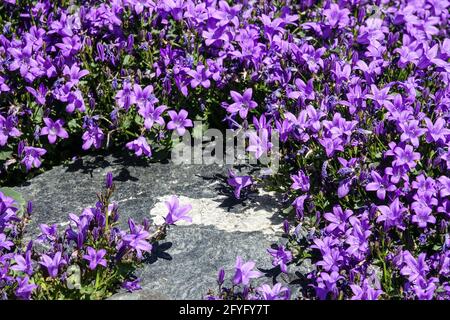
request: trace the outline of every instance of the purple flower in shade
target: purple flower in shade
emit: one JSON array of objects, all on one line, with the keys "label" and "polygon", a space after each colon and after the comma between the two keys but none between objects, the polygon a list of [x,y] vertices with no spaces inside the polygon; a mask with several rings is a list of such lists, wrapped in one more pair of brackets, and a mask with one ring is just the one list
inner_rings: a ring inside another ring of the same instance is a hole
[{"label": "purple flower in shade", "polygon": [[83,150],[87,150],[93,146],[97,149],[100,148],[103,141],[104,137],[103,131],[95,124],[91,124],[90,126],[89,124],[87,131],[85,131],[82,137],[83,141],[83,145],[82,146]]},{"label": "purple flower in shade", "polygon": [[235,91],[231,91],[230,94],[234,102],[227,107],[227,111],[233,114],[238,113],[241,118],[244,119],[247,117],[248,111],[253,109],[257,107],[257,103],[256,102],[252,100],[252,88],[247,88],[242,95],[239,93]]},{"label": "purple flower in shade", "polygon": [[262,285],[256,289],[260,294],[264,300],[289,300],[290,296],[290,291],[287,287],[282,287],[281,283],[277,283],[271,288],[269,285],[265,284]]},{"label": "purple flower in shade", "polygon": [[353,215],[353,211],[349,209],[343,210],[342,210],[341,206],[338,205],[333,207],[333,212],[328,212],[324,214],[324,218],[329,222],[328,225],[325,230],[329,233],[340,232],[345,232],[348,219]]},{"label": "purple flower in shade", "polygon": [[42,255],[39,263],[47,269],[48,273],[51,278],[56,278],[58,274],[59,268],[60,266],[65,265],[67,264],[66,260],[61,256],[61,251],[60,253],[59,251],[54,254],[53,258],[46,254]]},{"label": "purple flower in shade", "polygon": [[416,120],[411,120],[405,123],[400,123],[399,126],[402,132],[400,139],[402,142],[405,141],[410,142],[413,146],[417,148],[419,145],[419,137],[425,133],[426,131],[425,129],[419,128],[419,122]]},{"label": "purple flower in shade", "polygon": [[118,106],[126,110],[127,112],[131,105],[133,105],[136,101],[135,92],[133,89],[132,85],[127,81],[126,80],[123,84],[122,90],[119,90],[116,95],[115,98],[116,101]]},{"label": "purple flower in shade", "polygon": [[412,222],[417,224],[420,228],[426,228],[428,223],[433,224],[437,223],[436,222],[436,218],[432,215],[432,210],[427,204],[422,202],[423,201],[417,201],[412,203],[411,208],[414,212],[415,213],[412,217],[411,220]]},{"label": "purple flower in shade", "polygon": [[46,126],[42,128],[40,134],[43,135],[47,135],[50,144],[54,144],[56,141],[57,137],[61,138],[62,139],[67,139],[68,135],[67,131],[63,128],[64,122],[63,120],[59,119],[55,121],[49,118],[43,118],[43,120]]},{"label": "purple flower in shade", "polygon": [[48,152],[45,149],[34,147],[27,146],[23,148],[23,153],[24,155],[22,160],[21,161],[25,166],[27,171],[31,170],[34,166],[34,168],[39,168],[41,164],[41,159],[39,158]]},{"label": "purple flower in shade", "polygon": [[251,185],[253,182],[250,176],[236,176],[234,172],[231,170],[228,171],[229,177],[227,183],[231,186],[235,188],[234,192],[235,198],[240,199],[241,190],[246,187]]},{"label": "purple flower in shade", "polygon": [[209,78],[211,74],[210,73],[205,67],[204,65],[198,65],[195,71],[191,70],[187,72],[193,79],[189,82],[193,89],[194,87],[195,89],[198,85],[202,85],[205,88],[209,88],[211,84]]},{"label": "purple flower in shade", "polygon": [[73,113],[76,109],[80,112],[85,112],[86,108],[82,94],[83,93],[79,90],[75,90],[77,91],[71,92],[68,94],[67,101],[66,112],[71,113]]},{"label": "purple flower in shade", "polygon": [[271,248],[267,249],[267,252],[273,257],[272,264],[274,267],[279,265],[282,272],[287,273],[287,264],[292,261],[292,254],[290,251],[286,250],[285,246],[282,245],[277,247],[277,249],[273,249]]},{"label": "purple flower in shade", "polygon": [[57,43],[56,46],[57,47],[62,50],[61,51],[62,55],[65,57],[69,57],[75,55],[82,47],[82,45],[79,37],[75,35],[76,36],[69,37],[65,37],[62,39],[63,43]]},{"label": "purple flower in shade", "polygon": [[352,290],[354,295],[352,296],[351,300],[378,300],[378,299],[383,292],[381,289],[376,289],[372,287],[369,283],[367,279],[365,279],[362,283],[362,285],[355,284],[351,284],[350,287]]},{"label": "purple flower in shade", "polygon": [[386,196],[386,191],[387,191],[391,192],[396,190],[396,186],[390,183],[389,181],[389,177],[385,174],[382,178],[376,171],[372,170],[371,172],[372,182],[368,184],[367,183],[366,190],[369,191],[376,191],[377,196],[379,200],[384,200]]},{"label": "purple flower in shade", "polygon": [[22,278],[17,277],[17,283],[18,285],[15,291],[15,294],[17,298],[24,300],[30,300],[33,292],[38,286],[32,283],[30,283],[30,280],[28,276],[26,276]]},{"label": "purple flower in shade", "polygon": [[397,198],[388,206],[383,205],[378,207],[380,214],[377,218],[376,222],[384,222],[384,227],[386,231],[392,227],[395,227],[401,230],[405,229],[404,228],[403,223],[403,217],[405,212],[407,212],[407,209],[403,207],[398,198]]},{"label": "purple flower in shade", "polygon": [[183,109],[178,112],[172,110],[168,111],[168,113],[171,119],[167,125],[167,129],[172,130],[176,130],[179,136],[184,136],[186,129],[184,128],[189,127],[193,127],[193,124],[191,120],[187,119],[188,113],[186,110]]},{"label": "purple flower in shade", "polygon": [[122,288],[123,288],[129,292],[138,291],[136,290],[141,290],[142,288],[140,285],[140,279],[138,278],[136,279],[131,281],[129,280],[124,281],[122,284]]},{"label": "purple flower in shade", "polygon": [[337,151],[344,151],[344,149],[342,145],[342,140],[339,138],[333,138],[335,139],[329,138],[321,138],[320,140],[319,138],[319,142],[325,149],[326,153],[328,157],[332,157],[335,153]]},{"label": "purple flower in shade", "polygon": [[413,151],[413,147],[410,145],[406,145],[404,149],[400,147],[395,147],[394,152],[395,156],[395,160],[393,161],[393,165],[398,166],[406,166],[410,169],[414,168],[416,165],[416,161],[421,159],[420,155],[421,154]]},{"label": "purple flower in shade", "polygon": [[31,250],[27,250],[24,256],[20,254],[16,254],[14,257],[15,265],[11,266],[11,269],[17,271],[23,272],[31,276],[33,272],[33,269],[31,257]]},{"label": "purple flower in shade", "polygon": [[89,262],[89,267],[91,270],[95,270],[97,266],[97,265],[101,265],[104,267],[108,266],[107,265],[107,261],[103,258],[106,254],[106,250],[105,249],[101,249],[96,251],[95,249],[91,247],[87,247],[87,255],[83,255],[83,258]]},{"label": "purple flower in shade", "polygon": [[112,172],[108,172],[106,175],[105,181],[105,185],[107,189],[111,189],[113,186],[113,176]]},{"label": "purple flower in shade", "polygon": [[263,154],[267,154],[267,152],[271,149],[272,145],[272,144],[269,140],[269,133],[267,129],[264,128],[259,130],[259,137],[258,134],[254,132],[250,132],[248,135],[249,139],[249,145],[246,150],[246,151],[253,152],[256,159],[259,159]]},{"label": "purple flower in shade", "polygon": [[428,118],[425,118],[426,126],[426,140],[428,143],[435,142],[445,142],[447,137],[450,135],[450,130],[446,128],[445,129],[446,122],[443,118],[439,117],[434,123],[433,125],[432,121]]},{"label": "purple flower in shade", "polygon": [[324,10],[323,14],[325,18],[325,22],[332,27],[337,27],[342,28],[346,27],[349,23],[350,19],[349,18],[350,11],[348,9],[344,8],[345,9],[340,9],[339,5],[334,3],[332,3],[329,8],[329,9]]},{"label": "purple flower in shade", "polygon": [[141,226],[136,226],[133,219],[129,218],[128,222],[130,230],[130,233],[125,235],[122,239],[125,243],[127,245],[136,251],[138,259],[142,259],[142,251],[151,252],[152,246],[148,241],[150,234]]},{"label": "purple flower in shade", "polygon": [[27,86],[26,89],[35,99],[37,103],[41,105],[45,105],[46,99],[46,97],[48,90],[43,83],[41,83],[38,88],[37,90],[31,87]]},{"label": "purple flower in shade", "polygon": [[426,253],[420,253],[416,260],[409,251],[403,251],[403,259],[404,265],[400,271],[401,275],[408,277],[408,281],[414,282],[420,277],[425,278],[429,270],[429,267],[425,261],[426,257]]},{"label": "purple flower in shade", "polygon": [[164,202],[168,210],[168,213],[165,219],[165,222],[170,225],[174,225],[177,221],[184,220],[188,222],[192,222],[192,218],[186,214],[192,210],[192,206],[190,204],[184,205],[180,205],[179,200],[176,196],[171,196],[168,201]]},{"label": "purple flower in shade", "polygon": [[140,156],[144,155],[148,157],[152,157],[152,152],[150,147],[147,142],[146,138],[142,136],[141,136],[136,139],[132,141],[127,143],[126,146],[128,149],[134,151],[136,156]]},{"label": "purple flower in shade", "polygon": [[323,300],[327,299],[328,294],[330,294],[331,292],[332,298],[336,298],[338,293],[337,282],[341,279],[343,278],[338,272],[334,271],[330,273],[323,272],[322,271],[317,279],[317,286],[315,287],[316,293],[319,299]]},{"label": "purple flower in shade", "polygon": [[153,127],[154,123],[156,123],[163,127],[164,127],[165,123],[164,120],[161,115],[168,108],[165,106],[160,106],[156,108],[151,104],[148,104],[142,107],[139,107],[138,113],[144,118],[144,124],[145,128],[149,130]]},{"label": "purple flower in shade", "polygon": [[304,192],[305,192],[309,191],[310,187],[310,182],[309,177],[305,175],[305,173],[301,170],[299,170],[297,174],[298,175],[291,175],[291,179],[293,182],[291,186],[292,189],[295,190],[299,190],[299,189]]},{"label": "purple flower in shade", "polygon": [[5,83],[5,77],[4,79],[1,75],[0,77],[0,93],[3,92],[8,92],[10,91],[10,87]]},{"label": "purple flower in shade", "polygon": [[1,115],[0,116],[0,146],[3,146],[7,144],[8,138],[9,137],[18,137],[22,134],[21,133],[16,127],[15,129],[15,119],[13,116],[9,116],[6,118]]},{"label": "purple flower in shade", "polygon": [[292,206],[295,208],[297,217],[300,218],[302,218],[304,214],[304,203],[309,197],[309,195],[307,194],[303,194],[295,199],[292,203]]},{"label": "purple flower in shade", "polygon": [[255,262],[251,261],[245,262],[244,264],[242,259],[239,255],[236,259],[235,272],[233,279],[233,283],[236,285],[242,284],[246,287],[249,283],[250,279],[260,277],[262,274],[258,271],[252,270],[255,266]]},{"label": "purple flower in shade", "polygon": [[0,249],[5,249],[9,251],[14,244],[12,241],[9,241],[4,233],[0,233]]}]

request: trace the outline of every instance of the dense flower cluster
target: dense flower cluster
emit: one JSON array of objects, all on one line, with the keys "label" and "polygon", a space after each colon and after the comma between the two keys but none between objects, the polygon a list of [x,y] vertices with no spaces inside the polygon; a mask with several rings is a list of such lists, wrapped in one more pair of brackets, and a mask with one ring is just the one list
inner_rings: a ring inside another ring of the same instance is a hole
[{"label": "dense flower cluster", "polygon": [[[79,145],[84,150],[103,148],[113,143],[122,143],[138,156],[151,157],[154,150],[169,147],[168,133],[175,131],[181,136],[191,127],[193,119],[205,119],[215,126],[224,124],[233,129],[256,128],[264,133],[250,138],[249,150],[258,158],[272,147],[267,138],[276,132],[280,135],[282,157],[278,174],[265,178],[265,184],[285,194],[285,207],[292,206],[297,225],[289,231],[287,247],[270,252],[276,265],[285,270],[310,261],[313,268],[304,274],[305,288],[302,293],[305,298],[362,299],[391,298],[424,299],[450,297],[450,242],[448,225],[450,218],[450,127],[450,73],[449,2],[445,0],[372,0],[240,1],[154,0],[72,1],[70,5],[55,7],[47,0],[11,1],[0,3],[0,146],[3,178],[18,170],[30,171],[54,160],[58,150]],[[260,184],[261,177],[238,176],[233,172],[229,180],[238,199],[248,187]],[[100,264],[102,252],[86,252]],[[63,261],[55,255],[48,259]]]},{"label": "dense flower cluster", "polygon": [[152,225],[145,217],[142,225],[136,224],[131,217],[128,221],[129,230],[120,229],[119,224],[118,204],[109,202],[115,187],[112,181],[112,175],[108,173],[105,191],[99,196],[99,200],[94,207],[84,209],[81,215],[69,214],[68,227],[61,231],[61,225],[40,225],[40,234],[34,239],[26,242],[25,227],[32,214],[32,203],[29,202],[26,209],[21,208],[18,201],[0,192],[0,299],[99,299],[108,297],[122,287],[130,292],[140,288],[138,278],[133,278],[133,271],[142,262],[144,255],[152,252],[153,243],[165,237],[168,226],[175,224],[179,220],[190,220],[186,213],[191,210],[191,205],[180,205],[176,196],[167,201],[168,212],[165,223],[159,226]]}]

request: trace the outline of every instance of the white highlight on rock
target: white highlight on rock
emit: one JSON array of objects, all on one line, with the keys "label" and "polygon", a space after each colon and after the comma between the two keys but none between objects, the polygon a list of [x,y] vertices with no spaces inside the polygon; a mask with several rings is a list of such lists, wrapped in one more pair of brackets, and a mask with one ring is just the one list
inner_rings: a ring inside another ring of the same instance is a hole
[{"label": "white highlight on rock", "polygon": [[[240,212],[229,212],[225,206],[220,206],[227,197],[225,196],[220,196],[213,198],[204,198],[196,199],[183,196],[179,196],[180,204],[192,204],[192,210],[188,213],[192,218],[192,223],[199,225],[213,226],[218,229],[230,232],[240,231],[241,232],[261,232],[268,235],[278,235],[282,233],[282,224],[283,218],[277,212],[277,207],[276,198],[270,193],[263,193],[252,198],[253,201],[248,200]],[[167,196],[159,197],[155,205],[150,211],[150,215],[154,222],[158,224],[162,223],[168,211],[165,203],[171,196]],[[189,225],[190,223],[183,221],[179,221],[176,225]]]}]

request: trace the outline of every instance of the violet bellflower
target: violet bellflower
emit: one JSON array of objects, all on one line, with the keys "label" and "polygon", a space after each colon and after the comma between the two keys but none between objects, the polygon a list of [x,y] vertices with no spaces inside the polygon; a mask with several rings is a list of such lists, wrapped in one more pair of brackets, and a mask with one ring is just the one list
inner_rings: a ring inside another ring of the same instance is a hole
[{"label": "violet bellflower", "polygon": [[179,199],[175,196],[171,196],[168,201],[164,202],[168,210],[168,213],[165,219],[165,222],[170,225],[174,225],[177,221],[184,220],[188,222],[192,222],[192,218],[186,214],[192,210],[192,206],[190,204],[182,205],[180,204]]},{"label": "violet bellflower", "polygon": [[236,176],[236,174],[231,170],[228,171],[229,177],[227,183],[231,186],[235,188],[234,192],[235,198],[240,199],[242,189],[249,186],[253,184],[253,181],[250,176]]},{"label": "violet bellflower", "polygon": [[66,265],[67,261],[63,258],[62,257],[62,253],[58,251],[52,257],[46,254],[42,255],[39,263],[47,269],[48,273],[51,278],[56,278],[58,274],[60,266]]},{"label": "violet bellflower", "polygon": [[235,91],[231,91],[230,94],[234,102],[227,107],[227,111],[230,113],[239,113],[239,115],[242,119],[246,119],[248,112],[253,109],[257,107],[257,103],[256,102],[252,100],[252,88],[247,88],[242,95],[239,93]]},{"label": "violet bellflower", "polygon": [[95,249],[91,247],[87,247],[87,254],[83,255],[83,259],[87,260],[89,263],[89,267],[92,271],[96,269],[98,265],[102,265],[103,267],[107,267],[107,262],[104,258],[106,254],[106,250],[105,249],[95,250]]},{"label": "violet bellflower", "polygon": [[241,257],[239,255],[236,259],[235,270],[234,278],[233,279],[233,283],[236,285],[242,284],[246,287],[249,283],[250,279],[255,278],[259,278],[262,274],[258,271],[252,270],[255,266],[255,262],[251,261],[244,263]]},{"label": "violet bellflower", "polygon": [[33,168],[39,168],[41,165],[41,157],[47,153],[46,149],[40,148],[27,146],[23,148],[23,158],[20,162],[25,165],[27,171],[31,170]]},{"label": "violet bellflower", "polygon": [[63,120],[59,119],[55,121],[49,118],[43,118],[43,120],[46,126],[42,128],[40,134],[43,135],[47,135],[48,140],[50,144],[55,144],[56,140],[58,137],[62,139],[67,139],[69,136],[66,130],[63,128],[64,122]]},{"label": "violet bellflower", "polygon": [[179,136],[183,136],[185,134],[187,126],[188,127],[193,127],[193,125],[192,120],[188,119],[188,112],[183,109],[178,112],[172,110],[168,111],[168,113],[171,119],[171,121],[169,121],[167,125],[167,129],[172,130],[176,130]]},{"label": "violet bellflower", "polygon": [[281,271],[285,273],[287,273],[287,264],[292,261],[292,253],[288,250],[286,250],[285,246],[281,245],[274,249],[270,248],[266,251],[273,257],[272,264],[275,268],[275,266],[280,266]]},{"label": "violet bellflower", "polygon": [[127,143],[126,146],[128,149],[134,151],[136,156],[140,156],[144,155],[148,157],[152,157],[152,152],[150,146],[149,146],[146,138],[142,136],[141,136],[136,139],[132,141]]}]

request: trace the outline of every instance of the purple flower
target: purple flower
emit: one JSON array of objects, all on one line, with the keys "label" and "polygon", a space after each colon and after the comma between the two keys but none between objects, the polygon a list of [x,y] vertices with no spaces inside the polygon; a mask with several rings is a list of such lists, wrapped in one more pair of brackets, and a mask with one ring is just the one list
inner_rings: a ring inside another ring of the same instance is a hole
[{"label": "purple flower", "polygon": [[400,147],[395,147],[394,152],[395,156],[395,160],[393,161],[393,165],[397,166],[401,166],[405,165],[406,166],[410,169],[414,168],[416,165],[416,161],[421,159],[419,158],[421,158],[419,153],[413,151],[413,147],[409,145],[406,145],[404,149]]},{"label": "purple flower", "polygon": [[420,277],[426,277],[427,272],[429,271],[429,267],[425,261],[426,255],[425,253],[420,253],[416,260],[409,251],[403,251],[403,257],[404,265],[400,272],[404,276],[408,277],[408,281],[414,282]]},{"label": "purple flower", "polygon": [[136,139],[132,141],[127,143],[126,146],[128,149],[134,151],[136,156],[140,156],[144,155],[148,157],[152,157],[152,152],[150,147],[147,142],[146,138],[142,136],[141,136]]},{"label": "purple flower", "polygon": [[56,46],[57,47],[61,49],[61,52],[64,57],[69,57],[75,55],[81,49],[82,45],[79,37],[75,35],[76,36],[68,37],[64,37],[62,40],[64,41],[61,43],[57,43]]},{"label": "purple flower", "polygon": [[409,141],[413,146],[417,148],[419,145],[419,137],[424,134],[427,130],[418,127],[419,122],[416,120],[411,120],[411,121],[404,123],[400,123],[399,126],[402,132],[401,136],[400,138],[402,142],[405,141]]},{"label": "purple flower", "polygon": [[235,113],[239,113],[239,116],[243,119],[247,118],[248,111],[253,109],[257,107],[257,103],[256,102],[252,100],[252,88],[247,88],[242,95],[235,91],[231,91],[230,94],[234,102],[227,107],[227,111],[234,114]]},{"label": "purple flower", "polygon": [[26,89],[29,93],[33,95],[37,103],[41,105],[45,105],[46,101],[46,96],[48,91],[47,89],[43,83],[41,83],[36,91],[34,88],[27,86]]},{"label": "purple flower", "polygon": [[316,293],[319,299],[323,300],[327,299],[328,294],[332,293],[331,294],[333,299],[337,297],[338,290],[337,285],[338,281],[343,278],[338,272],[334,271],[330,273],[322,272],[321,271],[320,275],[317,279]]},{"label": "purple flower", "polygon": [[351,284],[350,287],[352,289],[354,296],[350,299],[355,300],[377,300],[383,292],[381,289],[376,289],[372,287],[369,283],[367,279],[365,279],[362,283],[362,285],[355,284]]},{"label": "purple flower", "polygon": [[305,192],[309,191],[310,187],[310,184],[309,177],[305,175],[305,173],[301,170],[299,170],[297,174],[298,175],[291,175],[291,179],[293,182],[291,186],[292,189],[295,190],[299,190],[299,189],[304,192]]},{"label": "purple flower", "polygon": [[78,84],[81,78],[89,74],[89,71],[85,70],[81,70],[79,66],[77,64],[73,64],[70,68],[66,65],[63,70],[63,75],[65,75],[70,80],[66,83],[71,87],[74,86]]},{"label": "purple flower", "polygon": [[153,93],[153,86],[149,85],[142,89],[140,85],[136,84],[135,84],[133,88],[134,90],[135,101],[139,108],[144,108],[148,106],[154,107],[152,106],[159,101],[155,96]]},{"label": "purple flower", "polygon": [[57,137],[59,137],[62,139],[67,139],[68,135],[67,131],[63,128],[64,122],[63,120],[59,119],[55,121],[54,121],[49,118],[43,118],[43,120],[46,126],[41,129],[41,135],[47,135],[50,144],[54,144],[56,141]]},{"label": "purple flower", "polygon": [[235,188],[234,192],[235,198],[240,199],[241,190],[244,188],[253,184],[253,182],[250,176],[236,176],[234,172],[231,169],[227,172],[229,173],[229,177],[227,181],[227,183],[231,186]]},{"label": "purple flower", "polygon": [[176,196],[171,196],[168,201],[164,202],[168,210],[168,213],[165,219],[166,223],[170,225],[174,225],[177,221],[184,220],[188,222],[192,222],[192,218],[186,214],[192,210],[192,206],[190,204],[184,205],[180,205],[179,200]]},{"label": "purple flower", "polygon": [[41,164],[41,160],[40,157],[41,157],[48,152],[44,149],[35,147],[26,146],[23,150],[24,155],[22,160],[21,161],[25,166],[27,171],[31,170],[34,166],[34,168],[39,168]]},{"label": "purple flower", "polygon": [[345,9],[340,9],[338,4],[332,3],[329,9],[324,10],[323,14],[326,17],[325,22],[331,26],[332,27],[338,27],[342,28],[346,27],[349,23],[349,16],[350,12],[348,9],[344,8]]},{"label": "purple flower", "polygon": [[249,284],[250,279],[255,278],[261,277],[261,273],[252,269],[255,267],[255,262],[251,261],[245,262],[244,264],[242,259],[239,255],[236,259],[235,272],[233,280],[234,285],[244,284],[245,286]]},{"label": "purple flower", "polygon": [[42,255],[39,263],[43,266],[47,268],[48,273],[51,278],[56,278],[58,274],[59,268],[60,266],[68,264],[67,263],[65,259],[61,257],[61,252],[57,251],[53,256],[53,258],[46,254]]},{"label": "purple flower", "polygon": [[131,105],[132,105],[136,102],[136,98],[135,93],[131,85],[128,81],[123,82],[123,86],[122,90],[119,90],[116,95],[115,98],[118,106],[126,110],[127,112]]},{"label": "purple flower", "polygon": [[83,145],[82,146],[83,150],[87,150],[93,146],[97,149],[100,148],[103,141],[104,137],[103,131],[95,124],[90,124],[88,128],[84,133],[82,137],[83,141]]},{"label": "purple flower", "polygon": [[432,215],[432,210],[427,204],[420,201],[412,202],[411,209],[416,213],[412,216],[411,221],[415,223],[421,228],[426,228],[428,223],[433,224],[437,223],[436,222],[436,218]]},{"label": "purple flower", "polygon": [[12,241],[9,241],[4,233],[0,233],[0,249],[5,249],[9,251],[14,244]]},{"label": "purple flower", "polygon": [[328,212],[324,214],[324,218],[329,222],[328,226],[326,227],[326,231],[330,233],[337,232],[345,232],[346,228],[346,224],[349,218],[353,215],[353,211],[349,209],[343,210],[342,209],[339,205],[333,207],[333,212]]},{"label": "purple flower", "polygon": [[146,104],[146,106],[142,107],[139,108],[138,112],[144,119],[144,124],[145,128],[149,130],[153,127],[154,123],[156,123],[163,127],[164,127],[165,123],[164,120],[161,115],[168,108],[165,106],[160,106],[156,108],[151,104]]},{"label": "purple flower", "polygon": [[206,69],[204,65],[198,65],[196,69],[196,71],[192,70],[188,71],[188,74],[193,78],[190,83],[192,87],[192,88],[196,88],[197,86],[201,84],[204,88],[209,88],[211,84],[210,80],[208,79],[210,75],[210,72]]},{"label": "purple flower", "polygon": [[377,217],[377,222],[384,222],[384,227],[386,231],[392,227],[398,228],[402,230],[404,229],[403,222],[403,216],[407,209],[402,206],[398,198],[397,198],[388,206],[383,205],[378,207],[378,209],[381,214]]},{"label": "purple flower", "polygon": [[344,151],[344,149],[342,145],[342,140],[339,138],[331,139],[333,138],[321,138],[323,139],[319,139],[320,144],[325,148],[326,153],[328,157],[332,157],[335,153],[337,151]]},{"label": "purple flower", "polygon": [[0,146],[3,146],[7,144],[8,138],[9,137],[19,137],[22,133],[16,128],[15,127],[15,119],[13,116],[9,116],[6,118],[1,115],[0,116]]},{"label": "purple flower", "polygon": [[17,298],[24,300],[30,300],[33,292],[38,286],[33,283],[30,283],[30,280],[28,276],[26,276],[22,278],[17,277],[17,283],[18,285],[15,291],[15,294]]},{"label": "purple flower", "polygon": [[259,136],[255,132],[251,132],[248,134],[249,138],[249,145],[246,150],[246,151],[253,152],[256,159],[258,159],[262,156],[267,154],[268,150],[272,147],[272,143],[269,142],[269,133],[267,129],[264,128],[259,130]]},{"label": "purple flower", "polygon": [[14,260],[16,264],[11,267],[12,270],[23,272],[31,276],[33,272],[33,269],[31,257],[31,250],[27,250],[25,254],[25,258],[22,254],[17,254],[14,256]]},{"label": "purple flower", "polygon": [[265,284],[262,285],[256,289],[262,296],[263,300],[289,300],[290,296],[290,291],[287,287],[282,287],[281,283],[277,283],[271,288],[269,285]]},{"label": "purple flower", "polygon": [[95,249],[91,247],[87,247],[87,255],[83,255],[83,258],[89,262],[89,267],[91,270],[95,270],[97,266],[97,265],[101,265],[104,267],[108,266],[107,265],[107,261],[103,258],[106,254],[106,250],[105,249],[101,249],[96,251]]},{"label": "purple flower", "polygon": [[268,253],[273,257],[272,265],[275,266],[280,266],[282,272],[287,273],[287,264],[292,261],[292,254],[290,251],[286,250],[285,246],[282,245],[277,247],[277,249],[273,249],[271,248],[267,249]]},{"label": "purple flower", "polygon": [[168,111],[169,117],[170,115],[171,120],[167,125],[167,129],[172,130],[176,130],[179,136],[184,136],[186,129],[184,128],[189,127],[193,127],[193,124],[191,120],[187,119],[188,113],[186,110],[183,109],[178,112],[172,110]]},{"label": "purple flower", "polygon": [[141,226],[136,226],[133,220],[129,218],[128,222],[130,230],[130,233],[125,235],[122,239],[124,243],[136,251],[138,259],[142,259],[142,251],[151,252],[152,246],[148,241],[150,234]]},{"label": "purple flower", "polygon": [[142,289],[142,288],[140,285],[140,279],[138,278],[136,279],[131,281],[129,280],[124,281],[122,284],[122,288],[130,292],[136,291]]},{"label": "purple flower", "polygon": [[367,191],[376,191],[377,195],[377,196],[380,200],[384,200],[386,196],[386,191],[390,191],[391,192],[396,190],[396,189],[395,185],[391,184],[389,181],[389,177],[385,174],[382,178],[376,171],[372,170],[371,172],[372,182],[367,185],[366,188]]}]

